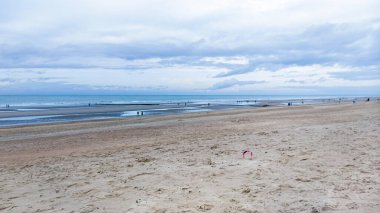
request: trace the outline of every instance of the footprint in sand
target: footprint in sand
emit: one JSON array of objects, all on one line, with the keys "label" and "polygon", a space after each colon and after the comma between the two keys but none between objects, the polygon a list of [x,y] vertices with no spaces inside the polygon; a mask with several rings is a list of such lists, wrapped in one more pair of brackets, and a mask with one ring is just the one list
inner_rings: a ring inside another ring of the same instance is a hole
[{"label": "footprint in sand", "polygon": [[244,189],[242,192],[243,194],[247,194],[251,192],[252,191],[248,188]]},{"label": "footprint in sand", "polygon": [[257,135],[262,136],[266,136],[270,134],[266,132],[260,132],[255,135]]},{"label": "footprint in sand", "polygon": [[311,180],[302,178],[297,178],[294,180],[301,182],[313,182]]},{"label": "footprint in sand", "polygon": [[215,206],[208,204],[204,204],[200,206],[199,205],[197,209],[200,211],[205,212],[205,211],[209,211]]},{"label": "footprint in sand", "polygon": [[350,203],[345,206],[350,209],[358,209],[358,204],[354,202]]},{"label": "footprint in sand", "polygon": [[136,177],[144,175],[149,175],[154,173],[152,172],[146,172],[142,173],[128,177],[129,180],[134,180]]},{"label": "footprint in sand", "polygon": [[144,157],[140,157],[142,158],[138,158],[137,157],[136,162],[144,163],[151,162],[155,160],[154,158]]},{"label": "footprint in sand", "polygon": [[218,145],[214,144],[216,145],[211,146],[210,149],[213,150],[218,148]]}]

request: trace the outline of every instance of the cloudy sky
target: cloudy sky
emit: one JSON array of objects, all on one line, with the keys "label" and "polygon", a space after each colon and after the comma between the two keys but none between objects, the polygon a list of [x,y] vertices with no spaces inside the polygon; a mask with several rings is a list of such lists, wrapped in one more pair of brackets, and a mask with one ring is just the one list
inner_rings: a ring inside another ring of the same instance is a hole
[{"label": "cloudy sky", "polygon": [[313,94],[380,95],[380,0],[187,0],[16,0],[0,0],[0,94],[254,94]]}]

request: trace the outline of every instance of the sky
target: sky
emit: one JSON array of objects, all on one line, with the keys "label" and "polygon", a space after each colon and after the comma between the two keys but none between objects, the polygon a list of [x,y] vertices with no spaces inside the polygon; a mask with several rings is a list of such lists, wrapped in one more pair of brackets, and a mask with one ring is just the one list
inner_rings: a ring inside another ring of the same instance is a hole
[{"label": "sky", "polygon": [[380,95],[380,0],[179,0],[0,0],[0,95],[15,94],[200,94],[303,95]]}]

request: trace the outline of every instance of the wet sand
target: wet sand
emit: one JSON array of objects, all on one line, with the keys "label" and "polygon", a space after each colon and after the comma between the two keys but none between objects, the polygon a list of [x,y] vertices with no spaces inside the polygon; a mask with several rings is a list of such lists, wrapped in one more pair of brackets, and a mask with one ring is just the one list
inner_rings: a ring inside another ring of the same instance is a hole
[{"label": "wet sand", "polygon": [[111,119],[117,118],[122,119],[141,116],[155,116],[179,114],[220,110],[262,107],[261,103],[253,106],[243,105],[217,104],[211,104],[213,105],[194,103],[179,103],[177,104],[99,104],[88,106],[74,106],[56,107],[37,106],[25,108],[15,107],[7,109],[0,109],[0,127],[42,124],[63,123],[77,121],[85,121]]},{"label": "wet sand", "polygon": [[[0,128],[0,212],[278,212],[380,212],[380,101],[355,103],[344,103],[340,104],[265,108],[207,112],[165,116],[41,125]],[[242,159],[242,151],[248,148],[253,151],[254,159]]]},{"label": "wet sand", "polygon": [[[132,110],[142,110],[160,108],[164,108],[173,105],[168,105],[150,104],[142,105],[132,104],[118,105],[101,105],[81,106],[77,106],[55,107],[47,107],[43,106],[27,107],[28,111],[19,111],[15,110],[20,107],[16,107],[9,109],[9,112],[3,111],[5,112],[0,113],[0,118],[14,117],[27,116],[34,116],[57,115],[61,115],[84,114],[105,113],[120,112]],[[20,108],[23,109],[25,108]]]}]

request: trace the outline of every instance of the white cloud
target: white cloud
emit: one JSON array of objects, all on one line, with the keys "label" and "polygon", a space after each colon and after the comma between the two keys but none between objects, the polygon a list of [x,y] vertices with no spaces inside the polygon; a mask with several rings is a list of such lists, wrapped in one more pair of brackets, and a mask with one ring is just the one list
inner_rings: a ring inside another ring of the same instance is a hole
[{"label": "white cloud", "polygon": [[249,64],[249,59],[246,57],[238,56],[234,56],[236,57],[205,57],[200,60],[202,62],[210,62],[213,64],[223,64],[240,65],[245,65]]},{"label": "white cloud", "polygon": [[[233,79],[235,81],[242,81],[246,82],[253,81],[264,82],[257,84],[256,82],[251,84],[244,84],[245,89],[249,88],[253,91],[264,88],[269,89],[292,87],[368,87],[374,87],[372,86],[380,87],[380,79],[352,80],[336,78],[332,74],[338,73],[357,72],[359,68],[351,67],[347,67],[339,65],[326,66],[316,65],[312,65],[308,66],[292,66],[275,70],[257,70],[254,72],[244,73],[239,75],[235,75]],[[230,86],[236,86],[240,84],[230,84]]]},{"label": "white cloud", "polygon": [[0,69],[0,75],[14,80],[13,84],[24,83],[29,81],[36,82],[52,83],[57,82],[68,84],[82,85],[95,88],[104,87],[131,88],[137,89],[151,87],[151,88],[164,87],[171,90],[205,90],[213,83],[218,81],[212,77],[217,73],[220,72],[220,68],[215,68],[196,66],[183,66],[178,65],[170,67],[132,70],[112,69],[101,69],[97,68],[85,69],[9,69]]}]

